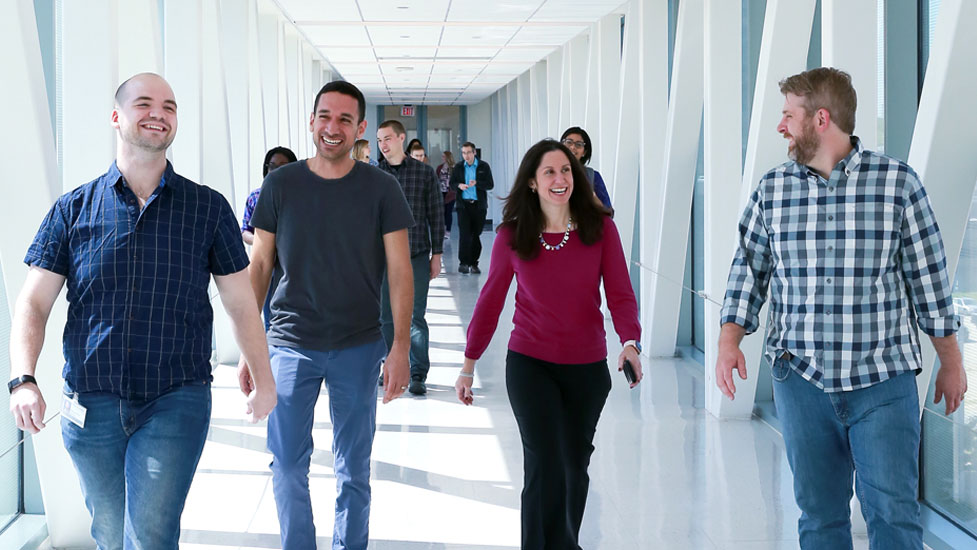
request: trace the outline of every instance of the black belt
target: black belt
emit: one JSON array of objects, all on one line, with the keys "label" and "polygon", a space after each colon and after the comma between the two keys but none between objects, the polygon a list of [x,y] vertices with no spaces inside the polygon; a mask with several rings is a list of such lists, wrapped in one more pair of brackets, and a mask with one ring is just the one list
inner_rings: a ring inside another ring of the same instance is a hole
[{"label": "black belt", "polygon": [[474,204],[478,202],[478,200],[476,199],[461,199],[465,202],[470,204]]}]

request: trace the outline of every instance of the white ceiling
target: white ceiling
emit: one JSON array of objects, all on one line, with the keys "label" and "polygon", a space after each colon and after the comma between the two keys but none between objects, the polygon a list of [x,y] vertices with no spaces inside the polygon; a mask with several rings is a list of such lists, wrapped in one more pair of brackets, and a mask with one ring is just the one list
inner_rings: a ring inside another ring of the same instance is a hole
[{"label": "white ceiling", "polygon": [[283,12],[345,79],[357,85],[372,104],[472,104],[483,100],[604,16],[616,10],[623,0],[275,0]]}]

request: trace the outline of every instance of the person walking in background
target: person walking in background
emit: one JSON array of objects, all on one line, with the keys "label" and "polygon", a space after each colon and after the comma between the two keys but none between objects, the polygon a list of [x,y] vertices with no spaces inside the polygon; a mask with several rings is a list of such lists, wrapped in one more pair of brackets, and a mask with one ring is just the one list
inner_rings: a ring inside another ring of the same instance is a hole
[{"label": "person walking in background", "polygon": [[46,216],[24,259],[30,267],[13,315],[10,342],[10,408],[18,428],[37,434],[43,427],[46,405],[33,376],[44,339],[46,321],[63,286],[67,286],[68,313],[63,335],[65,404],[60,422],[64,444],[77,471],[87,507],[92,516],[91,533],[99,549],[144,548],[178,550],[181,514],[210,427],[211,405],[213,312],[208,287],[212,276],[242,352],[251,366],[248,411],[252,423],[263,419],[276,405],[276,392],[258,312],[248,280],[248,260],[230,204],[219,193],[178,175],[165,155],[177,132],[177,106],[171,86],[157,74],[141,73],[119,86],[110,123],[118,131],[116,159],[105,174],[60,197]]},{"label": "person walking in background", "polygon": [[596,427],[611,386],[600,292],[602,280],[614,325],[624,347],[616,362],[619,371],[627,360],[635,370],[634,388],[641,379],[638,311],[620,238],[607,210],[593,200],[593,191],[579,163],[563,144],[550,139],[535,144],[524,156],[503,211],[503,218],[494,242],[488,276],[477,301],[467,334],[464,363],[455,385],[458,400],[469,406],[473,401],[472,383],[475,364],[491,341],[514,276],[517,284],[515,310],[506,363],[506,387],[523,443],[524,483],[521,499],[522,549],[579,550],[578,537],[589,488],[588,470]]},{"label": "person walking in background", "polygon": [[[267,151],[262,167],[263,177],[267,177],[268,173],[286,164],[297,161],[296,155],[288,148],[280,146]],[[260,186],[249,194],[246,200],[241,228],[242,238],[246,244],[252,245],[254,238],[254,227],[249,224],[261,191]],[[270,304],[281,276],[280,270],[275,270],[262,311],[266,333],[270,326],[271,316]]]},{"label": "person walking in background", "polygon": [[[268,421],[268,447],[274,457],[271,467],[283,550],[310,550],[316,547],[309,479],[313,442],[314,409],[325,381],[333,436],[332,449],[337,488],[332,548],[347,550],[364,550],[368,547],[371,500],[370,463],[376,426],[377,382],[382,358],[386,387],[383,400],[387,404],[408,389],[412,279],[407,231],[414,221],[398,182],[382,170],[351,159],[350,151],[366,129],[366,100],[357,87],[343,80],[325,84],[315,96],[309,126],[317,150],[314,156],[271,172],[266,180],[252,222],[256,229],[251,271],[252,299],[262,304],[276,259],[284,274],[272,305],[273,317],[268,339],[280,403]],[[380,330],[380,287],[385,272],[389,283],[394,331],[393,343],[388,352]],[[251,384],[247,378],[240,379],[242,390]]]},{"label": "person walking in background", "polygon": [[476,158],[475,145],[471,142],[465,142],[462,146],[463,161],[456,164],[452,171],[449,183],[460,196],[457,202],[459,237],[459,273],[481,273],[478,263],[482,249],[480,235],[483,230],[487,214],[488,204],[488,191],[494,188],[494,182],[489,164]]},{"label": "person walking in background", "polygon": [[[415,145],[413,158],[405,155],[403,148],[406,132],[402,124],[396,120],[388,120],[380,124],[377,133],[377,139],[384,158],[378,167],[396,178],[403,191],[413,215],[414,224],[408,232],[414,288],[414,294],[410,333],[410,370],[411,378],[408,390],[415,395],[424,395],[426,391],[426,378],[430,368],[429,349],[429,328],[425,318],[427,306],[429,283],[440,274],[444,231],[442,201],[434,169],[418,160],[417,156],[423,156],[423,148]],[[393,342],[393,327],[388,288],[386,282],[381,289],[381,326],[388,348]]]},{"label": "person walking in background", "polygon": [[413,149],[410,154],[411,157],[418,161],[422,163],[427,163],[427,158],[426,153],[424,148],[421,144],[417,144]]},{"label": "person walking in background", "polygon": [[453,154],[449,151],[444,151],[442,155],[443,162],[437,167],[436,172],[444,202],[444,213],[445,239],[449,238],[452,224],[452,219],[456,197],[456,191],[449,183],[452,170],[455,164]]},{"label": "person walking in background", "polygon": [[593,153],[592,142],[588,133],[581,128],[575,126],[565,130],[560,141],[569,149],[584,168],[586,175],[594,190],[596,198],[607,208],[613,210],[606,186],[599,172],[588,165]]},{"label": "person walking in background", "polygon": [[371,149],[370,142],[365,139],[357,139],[353,147],[352,158],[355,160],[369,164],[373,166],[377,166],[377,162],[371,158]]},{"label": "person walking in background", "polygon": [[852,548],[850,512],[853,478],[867,526],[872,549],[922,549],[923,545],[918,498],[920,415],[916,376],[921,369],[918,329],[928,334],[940,359],[935,385],[935,402],[945,399],[947,416],[958,408],[968,386],[955,334],[961,323],[954,312],[943,244],[930,201],[916,173],[905,162],[865,149],[854,133],[857,98],[848,73],[832,68],[817,68],[785,78],[779,85],[785,100],[777,130],[788,142],[789,161],[766,172],[751,195],[739,223],[738,247],[729,273],[715,373],[717,385],[730,400],[736,393],[732,370],[745,380],[748,372],[739,342],[760,327],[759,313],[770,289],[766,356],[772,366],[773,391],[801,515],[797,525],[802,550]]}]

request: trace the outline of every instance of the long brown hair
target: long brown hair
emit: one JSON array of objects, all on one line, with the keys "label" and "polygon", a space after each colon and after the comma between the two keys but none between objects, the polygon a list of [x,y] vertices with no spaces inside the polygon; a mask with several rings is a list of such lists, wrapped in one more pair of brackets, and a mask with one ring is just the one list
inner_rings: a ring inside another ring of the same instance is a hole
[{"label": "long brown hair", "polygon": [[450,150],[446,150],[443,152],[445,159],[449,171],[455,164],[454,156]]},{"label": "long brown hair", "polygon": [[594,201],[594,190],[582,167],[571,152],[563,144],[552,139],[544,139],[534,145],[526,152],[517,172],[515,181],[503,208],[502,222],[499,227],[510,227],[514,232],[509,244],[523,260],[533,259],[539,254],[540,248],[539,236],[543,229],[545,221],[538,197],[531,189],[530,182],[535,176],[544,155],[554,151],[561,151],[570,162],[573,181],[573,189],[569,201],[571,215],[577,226],[578,236],[585,245],[594,244],[602,238],[604,217],[611,212]]}]

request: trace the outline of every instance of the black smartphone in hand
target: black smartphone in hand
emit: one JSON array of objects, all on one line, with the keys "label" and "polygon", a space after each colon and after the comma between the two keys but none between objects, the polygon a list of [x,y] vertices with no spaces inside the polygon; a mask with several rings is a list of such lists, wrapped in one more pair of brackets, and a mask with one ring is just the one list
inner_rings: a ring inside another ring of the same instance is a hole
[{"label": "black smartphone in hand", "polygon": [[633,366],[629,360],[625,359],[623,365],[623,371],[627,380],[629,384],[633,384],[637,381],[637,377],[635,372]]}]

